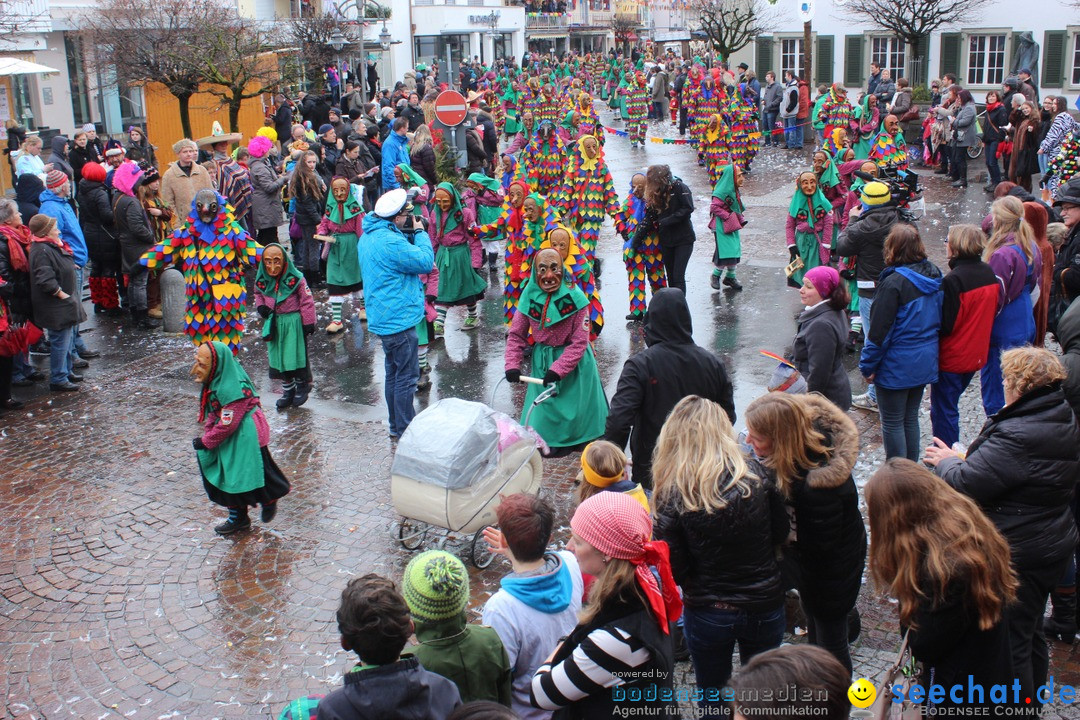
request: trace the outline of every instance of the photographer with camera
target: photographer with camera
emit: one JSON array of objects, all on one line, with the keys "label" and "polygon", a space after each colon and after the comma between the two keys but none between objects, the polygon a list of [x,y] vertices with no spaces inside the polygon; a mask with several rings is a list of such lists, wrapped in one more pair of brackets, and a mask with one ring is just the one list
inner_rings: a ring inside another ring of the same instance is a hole
[{"label": "photographer with camera", "polygon": [[[902,222],[901,211],[894,200],[890,186],[867,175],[870,180],[863,186],[859,206],[850,209],[848,224],[838,237],[836,251],[840,257],[857,256],[856,274],[860,311],[864,335],[869,330],[871,309],[875,297],[877,280],[885,266],[884,255],[885,239],[894,226]],[[855,407],[877,411],[877,398],[874,386],[870,383],[867,393],[854,397],[851,402]]]},{"label": "photographer with camera", "polygon": [[363,279],[369,330],[380,338],[383,347],[385,367],[385,398],[389,411],[390,436],[396,439],[402,434],[414,416],[413,398],[419,376],[418,341],[416,327],[424,318],[424,288],[418,275],[430,272],[434,265],[434,255],[430,239],[421,222],[415,220],[409,194],[399,187],[386,193],[377,202],[373,213],[366,215],[363,221],[363,233],[358,242],[359,256]]}]

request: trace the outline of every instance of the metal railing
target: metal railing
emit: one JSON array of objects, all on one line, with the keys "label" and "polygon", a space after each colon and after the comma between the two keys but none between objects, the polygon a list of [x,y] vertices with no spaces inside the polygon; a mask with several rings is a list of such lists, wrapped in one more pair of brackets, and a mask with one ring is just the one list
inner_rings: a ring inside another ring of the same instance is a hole
[{"label": "metal railing", "polygon": [[569,28],[569,15],[542,15],[534,16],[526,15],[526,30],[563,29]]}]

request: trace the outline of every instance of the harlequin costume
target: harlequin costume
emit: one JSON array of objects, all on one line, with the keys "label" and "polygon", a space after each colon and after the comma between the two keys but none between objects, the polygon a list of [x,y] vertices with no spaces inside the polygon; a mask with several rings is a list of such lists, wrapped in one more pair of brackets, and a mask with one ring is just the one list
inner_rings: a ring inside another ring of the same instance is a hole
[{"label": "harlequin costume", "polygon": [[645,200],[636,196],[631,185],[630,191],[615,219],[615,229],[623,239],[623,258],[627,273],[630,304],[630,312],[626,319],[643,319],[646,309],[646,277],[654,295],[658,290],[667,286],[666,275],[662,260],[658,234],[648,235],[639,249],[632,248],[632,241],[638,225],[645,215]]},{"label": "harlequin costume", "polygon": [[[323,251],[326,262],[326,280],[332,316],[327,332],[333,333],[342,330],[342,306],[350,295],[361,319],[365,318],[362,290],[362,278],[358,249],[358,240],[362,233],[363,210],[350,191],[345,203],[339,203],[331,191],[327,198],[325,215],[317,229],[317,234],[335,237],[335,242],[324,245]],[[342,182],[344,178],[335,178],[332,184]]]},{"label": "harlequin costume", "polygon": [[[236,354],[243,333],[246,292],[241,264],[254,265],[261,259],[262,248],[237,222],[232,209],[221,195],[211,190],[200,190],[193,200],[190,214],[170,238],[146,252],[140,259],[141,264],[152,269],[175,263],[185,276],[187,305],[185,316],[185,332],[197,346],[208,341],[224,341]],[[212,216],[212,220],[205,221],[201,218]]]},{"label": "harlequin costume", "polygon": [[[522,208],[512,206],[509,189],[497,220],[489,224],[478,226],[475,231],[480,238],[502,235],[505,239],[504,260],[505,264],[504,281],[504,324],[509,325],[516,310],[524,278],[521,274],[521,268],[524,257],[524,218]],[[523,199],[530,193],[528,184],[520,179],[510,183],[521,191]]]},{"label": "harlequin costume", "polygon": [[796,254],[802,259],[804,266],[791,275],[788,282],[794,287],[801,287],[805,272],[817,266],[827,264],[829,260],[834,216],[831,203],[827,200],[820,187],[816,187],[813,195],[807,196],[797,185],[795,194],[790,204],[786,224],[786,243],[793,260]]},{"label": "harlequin costume", "polygon": [[621,91],[624,96],[624,104],[628,122],[627,128],[632,148],[640,144],[644,146],[646,134],[649,100],[649,92],[643,72],[636,72]]},{"label": "harlequin costume", "polygon": [[[467,181],[475,183],[481,187],[479,191],[469,188],[462,194],[462,203],[473,212],[476,224],[480,226],[490,225],[500,217],[504,200],[501,186],[499,180],[480,173],[474,173],[468,176]],[[488,262],[489,271],[495,272],[497,259],[502,249],[500,244],[502,239],[501,233],[493,236],[481,238],[482,246]]]},{"label": "harlequin costume", "polygon": [[[546,196],[553,192],[562,182],[566,176],[568,156],[564,145],[551,124],[545,124],[530,140],[523,153],[522,161],[525,166],[527,178],[532,190]],[[545,137],[545,129],[551,130]]]},{"label": "harlequin costume", "polygon": [[[691,122],[690,131],[691,139],[698,144],[699,162],[705,163],[701,156],[700,145],[710,118],[720,111],[723,93],[710,79],[707,84],[701,76],[699,68],[692,68],[690,78],[689,87],[684,89],[684,100],[687,107],[688,117]],[[698,73],[695,80],[694,69]]]},{"label": "harlequin costume", "polygon": [[264,320],[261,335],[266,343],[270,378],[282,380],[284,394],[277,404],[279,410],[291,405],[300,406],[307,400],[311,381],[307,343],[307,335],[314,331],[317,319],[313,297],[306,281],[282,246],[275,243],[266,246],[279,248],[283,256],[283,269],[277,277],[271,276],[266,270],[264,263],[260,262],[255,279],[255,309]]},{"label": "harlequin costume", "polygon": [[731,151],[729,147],[730,129],[720,114],[714,114],[710,119],[699,144],[699,152],[709,173],[710,181],[714,186],[718,180],[722,166],[732,164]]},{"label": "harlequin costume", "polygon": [[854,116],[854,111],[846,98],[846,94],[842,95],[843,87],[838,83],[834,83],[826,95],[819,114],[819,118],[824,124],[824,135],[827,139],[832,137],[834,128],[842,128],[847,131]]},{"label": "harlequin costume", "polygon": [[462,305],[468,307],[468,314],[463,329],[470,330],[480,326],[475,305],[483,296],[487,284],[476,271],[483,265],[483,250],[480,240],[468,230],[476,224],[473,211],[463,206],[459,193],[452,184],[444,182],[437,186],[435,195],[442,191],[448,193],[451,199],[451,207],[443,212],[435,198],[429,207],[429,223],[428,232],[435,254],[435,264],[438,271],[438,289],[435,300],[437,315],[435,323],[435,335],[441,335],[448,307]]},{"label": "harlequin costume", "polygon": [[[550,230],[538,249],[554,248],[550,238],[551,234],[554,230],[563,230],[569,237],[567,257],[563,259],[563,265],[576,285],[585,295],[589,302],[590,332],[590,342],[595,341],[602,330],[604,322],[604,311],[591,264],[589,263],[571,229],[562,223],[558,223]],[[527,277],[531,272],[530,259],[522,270]]]},{"label": "harlequin costume", "polygon": [[603,144],[605,141],[605,134],[598,115],[593,105],[593,99],[588,93],[582,92],[577,99],[576,108],[579,115],[579,136],[592,135],[596,137]]},{"label": "harlequin costume", "polygon": [[531,222],[527,216],[523,214],[521,269],[521,277],[526,280],[530,274],[532,256],[540,249],[549,232],[559,226],[553,207],[549,204],[545,198],[537,193],[532,193],[525,199],[534,201],[539,209],[539,218]]},{"label": "harlequin costume", "polygon": [[713,258],[713,288],[719,289],[719,279],[723,273],[723,283],[733,289],[738,290],[742,287],[736,279],[735,267],[741,259],[741,246],[740,231],[746,224],[744,217],[745,208],[736,181],[736,166],[728,165],[720,168],[720,176],[713,190],[710,208],[710,217],[709,228],[714,232],[715,246]]},{"label": "harlequin costume", "polygon": [[534,110],[534,116],[537,123],[542,123],[546,121],[555,124],[561,121],[565,114],[565,105],[560,95],[556,95],[554,86],[548,83],[543,86],[536,106]]},{"label": "harlequin costume", "polygon": [[[576,230],[580,244],[589,263],[593,263],[600,230],[606,215],[614,216],[619,210],[618,198],[612,177],[598,142],[590,136],[584,136],[575,145],[577,151],[574,156],[573,165],[564,182],[552,196],[552,204],[561,214],[563,221]],[[596,143],[595,157],[587,157],[586,145],[590,143]]]},{"label": "harlequin costume", "polygon": [[898,129],[895,136],[889,134],[883,129],[874,137],[868,159],[876,164],[881,168],[892,167],[905,170],[909,167],[906,149],[906,143],[901,130]]},{"label": "harlequin costume", "polygon": [[534,267],[520,299],[518,310],[511,324],[505,355],[505,369],[521,371],[530,336],[533,342],[529,372],[532,376],[554,380],[558,385],[558,394],[538,405],[529,413],[532,402],[543,389],[539,386],[528,383],[521,420],[524,425],[528,414],[529,425],[553,448],[573,447],[603,436],[608,410],[608,406],[589,339],[590,322],[587,297],[563,271],[561,286],[550,295],[541,289],[538,282],[539,271]]},{"label": "harlequin costume", "polygon": [[291,484],[275,463],[268,449],[270,431],[253,384],[248,375],[225,343],[214,341],[209,343],[212,359],[209,380],[203,384],[199,410],[199,422],[204,424],[203,434],[193,442],[205,490],[211,502],[229,508],[229,520],[214,529],[221,535],[249,528],[248,506],[262,505],[262,520],[267,523],[275,516],[277,500],[289,493]]},{"label": "harlequin costume", "polygon": [[1056,199],[1058,188],[1080,172],[1080,134],[1075,131],[1067,134],[1061,145],[1059,153],[1048,162],[1048,174],[1049,178],[1047,185],[1052,197]]}]

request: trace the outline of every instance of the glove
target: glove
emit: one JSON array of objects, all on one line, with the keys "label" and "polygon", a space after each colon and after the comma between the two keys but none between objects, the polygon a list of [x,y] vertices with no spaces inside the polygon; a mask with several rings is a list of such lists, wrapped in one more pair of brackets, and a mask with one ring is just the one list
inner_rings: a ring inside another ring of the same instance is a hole
[{"label": "glove", "polygon": [[520,383],[521,373],[520,369],[509,369],[505,371],[505,376],[508,382],[513,383]]},{"label": "glove", "polygon": [[303,327],[304,334],[309,335],[313,334],[316,328],[315,324],[305,324]]},{"label": "glove", "polygon": [[265,305],[257,305],[256,309],[259,315],[264,319],[268,317],[271,313],[269,306]]},{"label": "glove", "polygon": [[192,445],[195,450],[206,450],[208,449],[205,445],[201,437],[197,437],[192,440]]},{"label": "glove", "polygon": [[840,277],[846,280],[854,280],[856,277],[856,270],[851,268],[850,268],[839,271]]},{"label": "glove", "polygon": [[790,261],[793,261],[799,256],[797,248],[795,244],[788,246],[790,257]]},{"label": "glove", "polygon": [[543,379],[543,383],[546,385],[551,385],[561,380],[561,376],[553,370],[549,369],[545,372]]}]

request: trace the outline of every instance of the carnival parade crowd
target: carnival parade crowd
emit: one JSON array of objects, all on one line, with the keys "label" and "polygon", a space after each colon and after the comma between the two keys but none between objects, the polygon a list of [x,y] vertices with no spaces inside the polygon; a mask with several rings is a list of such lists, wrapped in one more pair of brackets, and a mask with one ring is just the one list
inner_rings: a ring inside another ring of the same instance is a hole
[{"label": "carnival parade crowd", "polygon": [[[291,702],[283,719],[620,717],[628,691],[641,711],[676,718],[680,699],[706,716],[769,714],[784,704],[739,691],[792,685],[825,692],[807,703],[829,718],[848,718],[857,600],[866,569],[877,590],[896,599],[904,640],[922,669],[912,679],[925,685],[1019,685],[1016,712],[1037,714],[1048,669],[1047,636],[1072,641],[1076,633],[1077,477],[1080,461],[1080,244],[1080,128],[1061,97],[1039,98],[1025,71],[987,95],[984,112],[950,74],[930,84],[930,102],[917,103],[907,82],[873,66],[868,88],[811,87],[793,72],[763,74],[713,58],[612,53],[464,61],[457,74],[421,63],[389,89],[336,79],[326,94],[277,95],[262,127],[246,140],[214,124],[208,137],[174,141],[175,160],[162,172],[144,129],[131,127],[125,143],[97,137],[93,126],[53,139],[47,159],[37,136],[8,129],[17,199],[0,199],[0,409],[20,409],[10,390],[44,381],[57,393],[80,391],[79,369],[99,355],[80,336],[85,284],[95,313],[123,317],[141,332],[160,326],[160,272],[174,266],[185,277],[185,331],[194,344],[202,433],[192,441],[207,497],[230,513],[214,530],[223,536],[251,529],[250,506],[269,524],[291,485],[270,454],[270,429],[255,385],[237,357],[250,317],[267,348],[269,377],[281,383],[280,413],[305,404],[319,375],[307,352],[311,334],[348,332],[350,312],[383,344],[389,436],[399,440],[415,416],[414,397],[431,387],[429,349],[449,332],[476,331],[492,284],[501,291],[506,381],[527,382],[524,408],[551,385],[559,390],[528,419],[550,456],[581,455],[568,549],[552,552],[555,508],[529,493],[505,496],[485,540],[512,568],[482,609],[482,625],[466,623],[470,577],[458,557],[441,550],[416,555],[398,583],[372,574],[348,582],[337,615],[342,647],[360,657],[340,690]],[[740,233],[755,212],[740,190],[760,153],[771,146],[810,161],[794,180],[778,258],[805,309],[766,394],[750,403],[737,437],[732,383],[722,360],[693,341],[686,277],[694,244],[703,233],[713,247],[711,292],[739,293]],[[982,224],[947,229],[947,272],[931,263],[916,217],[920,166],[967,188],[969,151],[982,145],[992,201]],[[627,360],[612,398],[606,396],[592,347],[606,323],[602,294],[624,291],[596,254],[601,230],[609,220],[621,240],[631,323],[641,323],[648,347]],[[605,157],[614,143],[645,146],[658,125],[670,125],[707,173],[711,187],[708,228],[694,228],[694,191],[666,165],[651,165],[617,189]],[[860,490],[852,476],[861,446],[851,407],[879,414],[886,460]],[[435,98],[447,88],[460,89],[469,106],[462,171],[434,117]],[[960,397],[978,372],[986,424],[968,448],[960,447]],[[782,647],[788,594],[799,597],[810,642]],[[678,698],[672,680],[676,658],[692,660],[698,694]],[[947,694],[924,704],[938,715],[959,714],[971,707]],[[854,396],[843,358],[855,352],[868,392]],[[928,385],[933,443],[924,448],[918,414]],[[49,353],[48,378],[31,363],[30,348]],[[621,128],[603,126],[596,107],[604,102]]]}]

